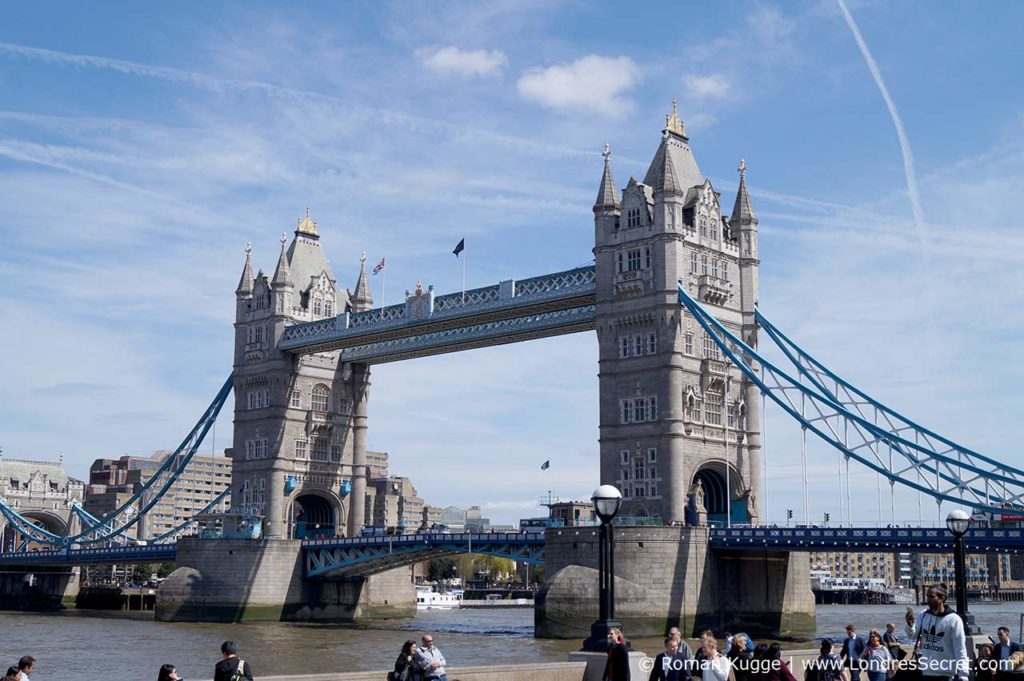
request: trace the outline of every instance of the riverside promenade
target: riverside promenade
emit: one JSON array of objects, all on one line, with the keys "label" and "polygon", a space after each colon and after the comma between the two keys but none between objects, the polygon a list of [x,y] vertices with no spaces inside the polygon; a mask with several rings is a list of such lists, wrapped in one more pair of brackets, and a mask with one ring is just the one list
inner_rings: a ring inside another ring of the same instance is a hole
[{"label": "riverside promenade", "polygon": [[[602,654],[598,654],[588,662],[584,661],[553,662],[494,666],[447,667],[447,674],[450,681],[587,681],[600,680],[604,667]],[[257,668],[256,674],[259,681],[386,681],[388,670],[268,676],[261,675]],[[805,663],[818,658],[818,648],[804,648],[796,651],[783,650],[783,659],[797,678],[801,680]],[[647,681],[654,657],[660,650],[652,654],[634,651],[630,655],[632,681]],[[689,641],[692,651],[694,641]],[[649,662],[643,663],[645,656]]]}]

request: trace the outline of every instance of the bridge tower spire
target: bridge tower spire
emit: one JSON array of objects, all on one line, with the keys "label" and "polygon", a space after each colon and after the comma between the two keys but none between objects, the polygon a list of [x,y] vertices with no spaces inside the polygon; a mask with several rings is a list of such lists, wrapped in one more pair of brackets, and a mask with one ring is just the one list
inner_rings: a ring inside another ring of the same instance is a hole
[{"label": "bridge tower spire", "polygon": [[[758,344],[758,327],[756,321],[756,312],[759,296],[758,219],[754,211],[747,187],[745,177],[747,168],[745,160],[741,159],[738,166],[739,182],[735,203],[729,223],[731,235],[739,244],[739,271],[740,307],[742,319],[741,336],[747,344],[756,349]],[[746,434],[746,446],[751,467],[759,471],[762,464],[759,389],[745,377],[743,382],[744,404],[744,423]],[[761,475],[751,477],[751,491],[752,505],[760,517],[764,516]]]},{"label": "bridge tower spire", "polygon": [[740,244],[721,212],[718,193],[699,169],[677,105],[674,101],[658,147],[642,182],[631,177],[619,200],[612,183],[608,159],[595,207],[596,326],[599,342],[601,484],[613,484],[623,492],[623,515],[658,516],[664,521],[692,521],[698,502],[712,520],[757,521],[760,474],[748,450],[750,402],[739,371],[725,364],[699,326],[677,303],[677,284],[681,283],[726,322],[739,328],[746,318],[740,302],[756,287],[756,269],[741,277]]},{"label": "bridge tower spire", "polygon": [[356,312],[370,309],[374,306],[372,296],[368,282],[366,272],[366,255],[364,251],[360,259],[360,270],[354,293],[350,295],[352,310]]}]

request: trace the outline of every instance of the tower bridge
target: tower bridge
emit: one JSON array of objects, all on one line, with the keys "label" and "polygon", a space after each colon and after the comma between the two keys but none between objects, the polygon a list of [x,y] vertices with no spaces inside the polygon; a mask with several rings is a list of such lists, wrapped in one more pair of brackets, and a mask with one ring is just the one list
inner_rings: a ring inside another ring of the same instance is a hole
[{"label": "tower bridge", "polygon": [[[764,528],[760,399],[770,399],[807,433],[828,443],[837,455],[935,499],[987,510],[1024,507],[1024,471],[969,450],[891,410],[834,373],[776,328],[759,309],[758,225],[741,160],[732,212],[724,214],[721,195],[699,169],[682,121],[673,109],[643,180],[631,176],[620,194],[607,145],[594,208],[594,265],[442,295],[419,283],[401,304],[375,308],[362,257],[354,289],[342,287],[322,247],[320,229],[307,210],[290,239],[283,236],[273,272],[256,269],[248,247],[236,296],[233,369],[230,378],[181,445],[137,496],[106,518],[84,518],[80,531],[54,532],[2,502],[3,525],[23,538],[20,548],[52,545],[53,551],[0,553],[0,566],[65,565],[123,556],[136,560],[165,559],[172,549],[179,568],[162,587],[156,615],[166,619],[343,619],[408,615],[416,608],[407,565],[434,556],[473,550],[546,565],[546,582],[537,599],[537,634],[576,637],[597,611],[597,534],[590,528],[550,528],[544,536],[417,534],[395,538],[359,537],[366,515],[367,442],[371,365],[571,333],[595,332],[599,350],[599,479],[623,491],[622,516],[644,520],[618,528],[617,592],[625,597],[618,614],[633,635],[660,634],[671,623],[690,629],[741,622],[749,632],[791,636],[813,630],[814,607],[806,550],[937,550],[944,541],[933,529]],[[260,518],[261,540],[188,538],[190,519],[149,547],[131,544],[132,528],[179,477],[230,393],[235,397],[231,518]],[[971,551],[1020,551],[1023,544],[1017,530],[987,530],[970,536]],[[296,528],[314,517],[328,538],[300,541]],[[780,367],[760,355],[759,342],[770,342],[791,367]]]}]

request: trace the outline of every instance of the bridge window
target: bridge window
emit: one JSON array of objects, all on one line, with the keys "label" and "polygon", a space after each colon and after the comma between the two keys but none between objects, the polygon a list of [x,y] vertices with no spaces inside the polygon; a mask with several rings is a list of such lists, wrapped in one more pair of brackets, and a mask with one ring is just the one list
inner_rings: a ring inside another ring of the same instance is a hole
[{"label": "bridge window", "polygon": [[705,216],[701,216],[699,220],[700,236],[705,238],[707,235],[707,221]]},{"label": "bridge window", "polygon": [[649,494],[652,498],[657,496],[657,483],[653,481],[649,483]]},{"label": "bridge window", "polygon": [[625,358],[629,357],[630,344],[628,337],[622,337],[620,340],[620,358]]},{"label": "bridge window", "polygon": [[324,313],[325,317],[329,317],[334,316],[334,307],[333,302],[329,300],[324,300]]},{"label": "bridge window", "polygon": [[641,223],[641,208],[630,208],[627,212],[627,228],[639,227]]},{"label": "bridge window", "polygon": [[711,272],[713,277],[718,278],[719,270],[719,262],[718,258],[712,258],[712,270]]},{"label": "bridge window", "polygon": [[709,260],[707,255],[703,255],[701,258],[701,275],[708,275],[708,260]]},{"label": "bridge window", "polygon": [[329,442],[324,438],[315,438],[312,459],[315,461],[322,461],[326,462],[328,460],[329,450]]},{"label": "bridge window", "polygon": [[331,444],[331,462],[336,463],[340,463],[342,459],[342,448],[340,444]]},{"label": "bridge window", "polygon": [[718,360],[720,359],[720,349],[710,335],[705,332],[703,343],[704,357],[707,358]]},{"label": "bridge window", "polygon": [[694,348],[693,346],[694,336],[692,332],[688,332],[685,334],[684,347],[684,354],[692,356],[694,353]]},{"label": "bridge window", "polygon": [[320,298],[315,298],[313,305],[313,315],[316,317],[322,317],[322,303]]},{"label": "bridge window", "polygon": [[645,262],[645,266],[644,264],[645,269],[651,269],[652,265],[651,249],[647,246],[644,250]]},{"label": "bridge window", "polygon": [[621,464],[628,464],[630,457],[630,450],[623,450],[620,452],[621,460]]},{"label": "bridge window", "polygon": [[730,428],[737,428],[736,417],[736,404],[729,404],[727,410],[727,426]]},{"label": "bridge window", "polygon": [[721,425],[722,421],[722,417],[723,395],[711,392],[706,393],[705,410],[705,422],[712,425]]},{"label": "bridge window", "polygon": [[329,390],[326,386],[319,384],[313,387],[311,401],[311,410],[325,412],[329,411]]},{"label": "bridge window", "polygon": [[657,448],[648,448],[648,461],[651,463],[655,463],[657,459]]},{"label": "bridge window", "polygon": [[651,332],[648,336],[648,354],[655,354],[657,349],[657,338],[655,333]]},{"label": "bridge window", "polygon": [[625,271],[625,257],[624,252],[620,251],[617,254],[617,272],[621,273]]},{"label": "bridge window", "polygon": [[695,251],[691,251],[690,258],[690,270],[692,274],[697,274],[699,271],[699,254]]},{"label": "bridge window", "polygon": [[306,460],[308,456],[308,442],[305,440],[296,440],[294,446],[294,454],[296,459]]},{"label": "bridge window", "polygon": [[643,341],[642,336],[638,335],[634,337],[634,346],[635,350],[634,354],[637,356],[641,356],[643,353]]},{"label": "bridge window", "polygon": [[723,259],[721,263],[721,277],[724,279],[728,279],[728,260]]},{"label": "bridge window", "polygon": [[290,405],[293,408],[301,408],[301,392],[297,390],[294,390],[291,392]]},{"label": "bridge window", "polygon": [[657,405],[655,396],[648,396],[644,397],[626,398],[621,401],[622,409],[622,423],[635,423],[652,421],[657,419]]},{"label": "bridge window", "polygon": [[267,439],[251,439],[246,441],[246,460],[262,459],[267,457]]},{"label": "bridge window", "polygon": [[628,271],[636,271],[641,269],[641,256],[640,249],[632,249],[627,252],[627,267]]},{"label": "bridge window", "polygon": [[693,397],[692,396],[687,406],[686,416],[687,420],[698,422],[702,421],[703,409],[703,400]]}]

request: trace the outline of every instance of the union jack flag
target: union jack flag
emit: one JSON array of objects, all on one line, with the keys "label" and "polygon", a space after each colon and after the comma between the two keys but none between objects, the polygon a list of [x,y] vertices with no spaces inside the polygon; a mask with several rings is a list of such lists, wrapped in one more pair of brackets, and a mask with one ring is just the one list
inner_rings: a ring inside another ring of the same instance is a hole
[{"label": "union jack flag", "polygon": [[385,265],[385,258],[382,258],[380,262],[374,267],[372,274],[375,275],[384,269]]}]

